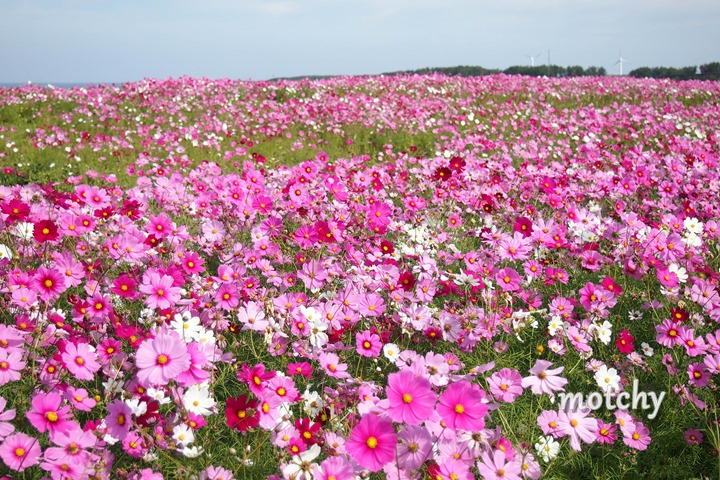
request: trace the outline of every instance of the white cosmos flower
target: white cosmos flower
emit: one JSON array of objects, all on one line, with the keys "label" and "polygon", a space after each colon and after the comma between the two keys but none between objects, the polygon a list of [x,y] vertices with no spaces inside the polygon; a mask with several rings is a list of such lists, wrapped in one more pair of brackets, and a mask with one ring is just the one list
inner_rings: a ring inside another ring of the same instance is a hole
[{"label": "white cosmos flower", "polygon": [[309,340],[311,344],[315,347],[321,348],[327,343],[329,338],[326,332],[328,325],[322,321],[318,319],[309,321],[310,333]]},{"label": "white cosmos flower", "polygon": [[612,334],[612,325],[609,321],[604,321],[601,325],[597,327],[597,334],[598,338],[603,344],[607,345],[610,343]]},{"label": "white cosmos flower", "polygon": [[205,330],[198,317],[193,317],[189,311],[187,311],[182,314],[176,314],[170,326],[182,338],[186,341],[198,341]]},{"label": "white cosmos flower", "polygon": [[310,392],[309,387],[302,395],[304,402],[304,408],[306,412],[311,417],[315,417],[325,405],[325,403],[319,393],[311,391]]},{"label": "white cosmos flower", "polygon": [[141,416],[145,414],[147,410],[147,403],[137,398],[132,398],[124,401],[125,404],[131,409],[133,416],[137,417]]},{"label": "white cosmos flower", "polygon": [[185,391],[183,398],[183,404],[186,410],[192,413],[203,416],[207,416],[212,414],[216,403],[210,393],[209,387],[207,382],[204,383],[193,385]]},{"label": "white cosmos flower", "polygon": [[560,446],[559,442],[555,441],[551,436],[540,436],[539,441],[535,444],[535,448],[539,455],[546,463],[551,461],[557,456],[559,452]]},{"label": "white cosmos flower", "polygon": [[392,343],[386,343],[383,347],[383,354],[389,361],[394,363],[400,354],[400,349],[396,344]]},{"label": "white cosmos flower", "polygon": [[24,240],[29,240],[33,238],[34,230],[34,224],[29,222],[19,222],[14,225],[14,227],[9,231],[14,235]]},{"label": "white cosmos flower", "polygon": [[691,217],[686,217],[683,222],[684,228],[686,232],[692,233],[696,235],[700,235],[703,230],[703,225],[697,218]]},{"label": "white cosmos flower", "polygon": [[186,424],[181,423],[176,425],[173,429],[173,438],[178,445],[185,447],[194,442],[194,434],[192,429]]},{"label": "white cosmos flower", "polygon": [[620,381],[621,380],[615,368],[609,368],[605,365],[602,365],[595,373],[594,377],[600,389],[604,392],[613,392],[618,390]]},{"label": "white cosmos flower", "polygon": [[204,448],[197,446],[194,446],[190,447],[184,447],[182,450],[182,454],[187,458],[195,458],[197,457],[204,452]]},{"label": "white cosmos flower", "polygon": [[558,330],[563,331],[564,327],[562,319],[559,315],[555,315],[551,317],[548,327],[549,334],[552,336],[555,336]]},{"label": "white cosmos flower", "polygon": [[668,271],[676,274],[680,283],[684,283],[688,280],[688,275],[686,269],[677,264],[673,263],[668,266]]},{"label": "white cosmos flower", "polygon": [[320,447],[314,444],[305,451],[292,457],[291,462],[283,468],[283,476],[286,478],[292,478],[296,480],[310,480],[314,478],[312,471],[313,461],[317,458],[321,451]]},{"label": "white cosmos flower", "polygon": [[6,259],[8,260],[12,260],[13,256],[13,254],[11,250],[5,245],[4,244],[0,244],[0,260]]}]

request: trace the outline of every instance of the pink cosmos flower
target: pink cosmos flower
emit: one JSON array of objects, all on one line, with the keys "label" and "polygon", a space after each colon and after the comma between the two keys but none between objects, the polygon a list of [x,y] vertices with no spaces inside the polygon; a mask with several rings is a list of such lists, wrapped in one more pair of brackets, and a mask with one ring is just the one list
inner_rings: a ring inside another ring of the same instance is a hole
[{"label": "pink cosmos flower", "polygon": [[0,457],[8,468],[20,472],[38,463],[42,452],[38,440],[23,433],[16,433],[7,437],[0,447]]},{"label": "pink cosmos flower", "polygon": [[680,336],[681,330],[685,328],[674,322],[670,319],[665,318],[661,325],[656,325],[655,328],[657,333],[656,340],[660,345],[671,348],[680,343]]},{"label": "pink cosmos flower", "polygon": [[558,425],[561,431],[566,435],[570,437],[570,446],[577,451],[581,451],[580,440],[586,443],[591,443],[596,440],[597,420],[592,417],[588,417],[590,409],[584,409],[576,411],[560,411],[558,414]]},{"label": "pink cosmos flower", "polygon": [[357,305],[357,311],[364,316],[368,316],[379,317],[385,312],[386,308],[385,304],[381,296],[374,294],[367,294],[360,297],[360,299]]},{"label": "pink cosmos flower", "polygon": [[701,388],[707,386],[709,382],[711,374],[706,371],[706,367],[705,363],[693,363],[688,366],[687,372],[689,376],[689,382],[690,386],[697,388]]},{"label": "pink cosmos flower", "polygon": [[684,434],[684,438],[688,444],[693,445],[698,445],[704,441],[704,436],[700,430],[693,428],[688,428]]},{"label": "pink cosmos flower", "polygon": [[28,310],[37,303],[38,299],[37,293],[33,290],[26,287],[20,287],[20,288],[13,289],[11,299],[14,305],[23,309]]},{"label": "pink cosmos flower", "polygon": [[74,408],[84,411],[91,411],[95,406],[97,402],[94,398],[88,396],[87,390],[80,388],[75,388],[70,385],[64,393],[64,397],[72,404]]},{"label": "pink cosmos flower", "polygon": [[407,426],[402,429],[398,435],[399,442],[397,449],[397,458],[398,464],[403,466],[406,470],[413,470],[420,467],[429,457],[433,446],[433,438],[425,427],[417,426]]},{"label": "pink cosmos flower", "polygon": [[172,308],[180,299],[180,287],[173,286],[174,282],[173,277],[168,275],[161,275],[156,272],[146,273],[143,277],[143,283],[139,288],[140,292],[144,293],[149,296],[145,300],[145,304],[152,309],[165,309]]},{"label": "pink cosmos flower", "polygon": [[4,410],[7,404],[6,399],[0,395],[0,441],[1,441],[15,430],[14,424],[9,422],[9,421],[14,419],[16,414],[16,409]]},{"label": "pink cosmos flower", "polygon": [[460,480],[474,480],[474,476],[470,470],[470,466],[467,462],[450,457],[439,462],[437,473],[434,478]]},{"label": "pink cosmos flower", "polygon": [[484,480],[520,480],[521,466],[518,461],[507,461],[504,453],[500,450],[490,450],[483,452],[481,459],[482,461],[477,464],[478,470]]},{"label": "pink cosmos flower", "polygon": [[230,310],[236,308],[239,304],[240,296],[238,288],[233,283],[225,283],[220,286],[215,294],[215,299],[219,307],[224,310]]},{"label": "pink cosmos flower", "polygon": [[388,412],[392,421],[406,423],[410,425],[418,425],[429,418],[433,413],[437,395],[431,389],[430,383],[426,378],[417,375],[408,369],[388,375],[388,384],[386,388],[387,397],[389,402]]},{"label": "pink cosmos flower", "polygon": [[495,274],[495,279],[497,283],[503,291],[515,291],[520,289],[520,283],[522,279],[515,269],[509,267],[501,269]]},{"label": "pink cosmos flower", "polygon": [[613,445],[617,439],[617,428],[615,425],[606,423],[599,419],[597,421],[596,439],[599,444],[606,444]]},{"label": "pink cosmos flower", "polygon": [[23,358],[22,350],[16,349],[0,349],[0,385],[19,380],[21,377],[20,371],[24,369],[26,365]]},{"label": "pink cosmos flower", "polygon": [[91,455],[87,449],[91,449],[97,444],[97,438],[93,431],[84,431],[78,427],[66,433],[62,432],[52,436],[51,440],[58,447],[49,447],[44,453],[44,458],[50,461],[67,459],[75,463],[79,463],[83,464],[90,460]]},{"label": "pink cosmos flower", "polygon": [[344,363],[339,363],[339,356],[331,352],[323,352],[318,356],[318,360],[321,366],[329,376],[339,379],[349,378],[350,376],[347,372],[348,365]]},{"label": "pink cosmos flower", "polygon": [[59,432],[67,432],[78,424],[71,420],[70,407],[66,405],[61,408],[62,401],[62,397],[59,393],[50,391],[49,393],[38,393],[32,399],[31,403],[32,407],[30,411],[26,412],[26,416],[32,425],[41,433],[48,431],[52,434]]},{"label": "pink cosmos flower", "polygon": [[175,332],[159,334],[154,338],[144,340],[136,353],[136,365],[139,369],[137,376],[139,381],[145,386],[158,385],[166,385],[169,381],[190,368],[191,360],[187,346]]},{"label": "pink cosmos flower", "polygon": [[352,480],[356,477],[353,476],[352,468],[345,458],[341,457],[329,457],[322,462],[319,466],[315,465],[313,470],[315,480]]},{"label": "pink cosmos flower", "polygon": [[127,436],[130,430],[132,411],[123,401],[118,399],[111,404],[107,406],[108,414],[105,418],[105,423],[108,429],[108,433],[113,437],[122,440]]},{"label": "pink cosmos flower", "polygon": [[347,453],[361,466],[373,472],[379,471],[386,464],[394,460],[397,442],[397,438],[391,421],[383,420],[373,414],[366,414],[352,430],[345,446]]},{"label": "pink cosmos flower", "polygon": [[649,434],[649,429],[641,422],[635,422],[632,428],[628,430],[628,434],[624,434],[623,439],[624,443],[630,447],[641,451],[646,449],[651,442],[651,438]]},{"label": "pink cosmos flower", "polygon": [[59,297],[62,292],[66,290],[66,284],[65,277],[57,269],[41,266],[37,271],[33,279],[33,283],[35,290],[39,293],[42,300],[49,302]]},{"label": "pink cosmos flower", "polygon": [[488,411],[487,405],[482,401],[485,395],[479,386],[471,384],[465,380],[460,382],[451,384],[440,396],[437,411],[449,430],[461,429],[471,431],[477,431],[482,430],[485,426],[484,418]]},{"label": "pink cosmos flower", "polygon": [[555,438],[559,438],[563,436],[563,434],[558,423],[558,413],[554,410],[545,410],[538,416],[537,423],[540,427],[544,435],[551,435]]},{"label": "pink cosmos flower", "polygon": [[707,349],[707,347],[702,336],[694,337],[694,329],[684,328],[680,330],[679,343],[684,344],[687,356],[694,357],[704,354]]},{"label": "pink cosmos flower", "polygon": [[374,358],[378,356],[382,348],[382,343],[379,336],[366,330],[356,334],[356,348],[358,353],[362,356]]},{"label": "pink cosmos flower", "polygon": [[563,371],[565,367],[560,367],[553,369],[548,369],[553,363],[545,360],[538,359],[533,367],[528,371],[533,375],[523,378],[521,384],[523,388],[530,387],[533,393],[539,395],[543,393],[553,395],[555,391],[563,391],[567,380],[557,375]]},{"label": "pink cosmos flower", "polygon": [[61,357],[64,364],[70,373],[80,380],[93,380],[95,371],[96,373],[101,367],[97,360],[97,356],[93,347],[86,343],[79,343],[76,345],[72,343],[67,343]]},{"label": "pink cosmos flower", "polygon": [[614,413],[617,425],[619,426],[624,436],[629,436],[635,427],[636,420],[625,410],[616,410]]},{"label": "pink cosmos flower", "polygon": [[506,368],[503,369],[493,374],[488,381],[490,392],[495,398],[503,402],[511,403],[523,393],[522,378],[517,370]]}]

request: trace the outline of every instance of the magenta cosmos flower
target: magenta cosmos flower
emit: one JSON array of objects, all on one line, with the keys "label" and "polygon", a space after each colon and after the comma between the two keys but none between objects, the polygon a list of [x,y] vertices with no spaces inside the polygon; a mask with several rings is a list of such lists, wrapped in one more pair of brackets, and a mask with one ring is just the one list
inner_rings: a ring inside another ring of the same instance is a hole
[{"label": "magenta cosmos flower", "polygon": [[77,425],[71,418],[69,405],[61,407],[63,399],[59,393],[53,392],[47,393],[39,393],[33,397],[31,403],[32,407],[30,411],[26,412],[26,416],[32,425],[41,433],[48,431],[52,434],[59,432],[68,432]]},{"label": "magenta cosmos flower", "polygon": [[488,408],[486,404],[482,402],[485,394],[477,385],[473,385],[466,381],[451,384],[440,396],[437,410],[448,429],[453,430],[460,429],[470,431],[477,431],[481,430],[485,427],[484,416],[488,413]]},{"label": "magenta cosmos flower", "polygon": [[497,283],[503,291],[515,291],[520,289],[520,283],[522,279],[515,269],[507,267],[502,269],[497,272],[495,278]]},{"label": "magenta cosmos flower", "polygon": [[38,440],[23,433],[17,433],[8,436],[0,447],[0,457],[10,470],[23,471],[27,468],[37,464],[42,453]]},{"label": "magenta cosmos flower", "polygon": [[548,369],[553,363],[545,360],[538,359],[533,367],[528,371],[533,375],[523,378],[521,384],[523,388],[531,387],[532,392],[539,395],[544,393],[552,395],[554,391],[564,390],[564,387],[568,380],[556,375],[564,371],[564,367],[560,367],[553,369]]},{"label": "magenta cosmos flower", "polygon": [[382,343],[380,338],[378,335],[366,330],[356,334],[356,350],[361,356],[370,357],[377,357],[382,349]]},{"label": "magenta cosmos flower", "polygon": [[429,418],[433,414],[436,401],[436,395],[431,389],[430,382],[425,378],[417,375],[409,370],[403,370],[389,375],[386,391],[389,404],[388,413],[393,421],[406,423],[410,425],[418,425]]},{"label": "magenta cosmos flower", "polygon": [[166,385],[169,381],[190,368],[191,361],[186,344],[180,339],[178,335],[173,332],[169,334],[161,333],[153,338],[143,341],[136,354],[136,365],[139,369],[137,376],[139,381],[144,385]]},{"label": "magenta cosmos flower", "polygon": [[397,442],[397,436],[394,431],[392,423],[373,414],[367,414],[361,420],[353,429],[345,445],[346,450],[359,465],[373,472],[379,471],[383,466],[394,459]]}]

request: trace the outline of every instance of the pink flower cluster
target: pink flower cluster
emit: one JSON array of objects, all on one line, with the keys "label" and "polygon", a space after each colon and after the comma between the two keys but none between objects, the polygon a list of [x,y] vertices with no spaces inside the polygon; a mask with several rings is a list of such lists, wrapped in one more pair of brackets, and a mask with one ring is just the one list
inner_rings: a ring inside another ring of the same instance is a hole
[{"label": "pink flower cluster", "polygon": [[[206,438],[268,438],[278,457],[276,477],[349,479],[365,471],[382,472],[389,478],[539,478],[552,455],[554,439],[566,438],[571,450],[596,443],[634,453],[648,449],[652,435],[637,413],[555,409],[549,405],[558,392],[585,388],[617,396],[636,378],[650,382],[658,372],[673,390],[672,401],[696,406],[696,427],[680,426],[676,434],[693,447],[703,442],[704,411],[716,396],[720,369],[719,160],[719,109],[702,94],[720,95],[720,85],[612,79],[453,78],[433,76],[266,83],[177,79],[80,90],[0,89],[0,104],[40,101],[76,102],[79,108],[63,115],[62,126],[47,125],[28,133],[35,149],[69,149],[71,158],[91,152],[134,160],[126,173],[137,178],[136,186],[123,189],[112,176],[72,177],[64,190],[33,184],[0,187],[0,460],[12,471],[32,469],[55,478],[111,478],[114,467],[130,468],[129,478],[162,479],[161,458],[175,458],[196,467],[199,478],[231,478],[233,465],[203,465],[196,459],[213,446]],[[292,138],[292,152],[313,148],[313,156],[295,165],[271,167],[258,144]],[[353,130],[402,132],[397,145],[385,144],[376,152],[353,153]],[[324,131],[343,138],[349,155],[332,158],[323,151]],[[547,108],[558,96],[578,100],[577,109]],[[127,101],[141,109],[135,121],[124,108]],[[112,124],[131,118],[134,130],[120,130]],[[190,147],[216,161],[187,158]],[[93,111],[94,130],[79,121]],[[236,457],[249,469],[251,457]]]}]

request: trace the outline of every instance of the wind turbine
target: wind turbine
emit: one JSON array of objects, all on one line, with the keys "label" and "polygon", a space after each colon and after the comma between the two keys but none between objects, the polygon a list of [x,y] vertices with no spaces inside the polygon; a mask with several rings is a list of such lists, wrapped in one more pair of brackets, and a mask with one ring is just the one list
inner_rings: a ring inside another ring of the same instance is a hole
[{"label": "wind turbine", "polygon": [[543,53],[538,53],[537,55],[531,56],[526,54],[525,56],[531,59],[531,66],[535,67],[535,59],[541,56],[542,54]]},{"label": "wind turbine", "polygon": [[626,63],[631,63],[622,57],[622,53],[620,50],[619,59],[612,65],[614,66],[619,64],[619,73],[621,77],[623,74],[623,64]]}]

